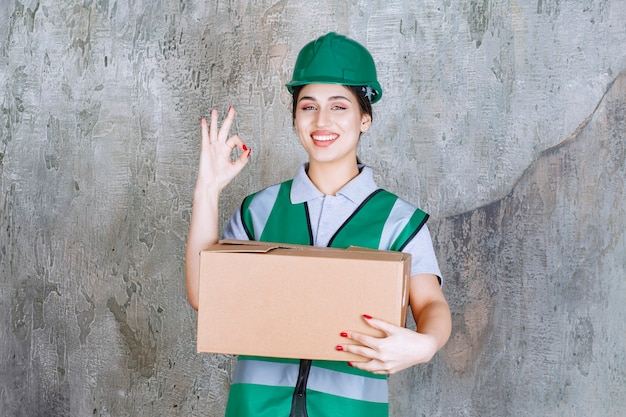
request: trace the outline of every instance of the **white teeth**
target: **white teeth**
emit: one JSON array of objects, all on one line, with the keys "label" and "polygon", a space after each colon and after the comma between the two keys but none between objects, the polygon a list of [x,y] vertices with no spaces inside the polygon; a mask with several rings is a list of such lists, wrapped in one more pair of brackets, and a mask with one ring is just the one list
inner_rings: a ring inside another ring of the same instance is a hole
[{"label": "white teeth", "polygon": [[328,141],[333,140],[337,138],[337,136],[333,135],[329,135],[327,136],[313,136],[313,139],[317,141]]}]

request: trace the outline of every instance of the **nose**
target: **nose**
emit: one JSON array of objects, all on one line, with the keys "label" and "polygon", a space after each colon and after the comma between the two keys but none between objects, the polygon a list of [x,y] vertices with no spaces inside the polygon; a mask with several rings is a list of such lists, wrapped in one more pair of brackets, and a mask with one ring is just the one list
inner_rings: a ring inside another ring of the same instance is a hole
[{"label": "nose", "polygon": [[326,126],[330,124],[331,115],[330,114],[330,110],[323,108],[318,111],[317,116],[317,125],[321,127]]}]

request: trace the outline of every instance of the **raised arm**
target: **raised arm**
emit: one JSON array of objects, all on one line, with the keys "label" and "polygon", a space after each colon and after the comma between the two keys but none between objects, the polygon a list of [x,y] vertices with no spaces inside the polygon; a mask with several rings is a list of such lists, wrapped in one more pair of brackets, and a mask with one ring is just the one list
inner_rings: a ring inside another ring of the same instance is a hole
[{"label": "raised arm", "polygon": [[[222,190],[242,169],[246,164],[251,152],[237,135],[228,137],[235,114],[234,108],[230,107],[222,125],[218,130],[218,113],[214,108],[211,112],[210,124],[203,118],[201,122],[201,145],[198,175],[194,192],[191,219],[187,242],[185,263],[186,271],[186,284],[188,301],[193,308],[197,310],[198,306],[199,272],[199,264],[200,252],[204,249],[218,241],[218,209],[219,197]],[[238,159],[231,161],[231,153],[238,147],[242,152]]]}]

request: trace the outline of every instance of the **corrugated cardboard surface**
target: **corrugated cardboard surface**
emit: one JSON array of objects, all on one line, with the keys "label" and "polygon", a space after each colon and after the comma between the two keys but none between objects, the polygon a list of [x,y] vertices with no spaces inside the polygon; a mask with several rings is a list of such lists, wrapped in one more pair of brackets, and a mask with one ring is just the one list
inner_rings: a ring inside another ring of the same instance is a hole
[{"label": "corrugated cardboard surface", "polygon": [[382,334],[365,324],[362,315],[367,314],[400,325],[405,324],[408,301],[407,288],[410,269],[410,255],[397,252],[362,250],[347,250],[243,241],[230,241],[218,244],[201,253],[201,269],[197,347],[199,352],[238,354],[293,358],[359,361],[362,357],[336,350],[335,345],[347,343],[339,334],[343,331],[354,330],[378,336]]}]

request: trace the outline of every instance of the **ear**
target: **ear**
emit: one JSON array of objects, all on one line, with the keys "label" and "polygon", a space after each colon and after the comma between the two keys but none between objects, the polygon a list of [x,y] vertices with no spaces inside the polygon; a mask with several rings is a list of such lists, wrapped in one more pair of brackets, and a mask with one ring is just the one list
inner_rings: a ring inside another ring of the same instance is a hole
[{"label": "ear", "polygon": [[370,127],[372,122],[372,119],[370,115],[366,113],[365,112],[362,116],[360,128],[361,133],[365,133]]}]

